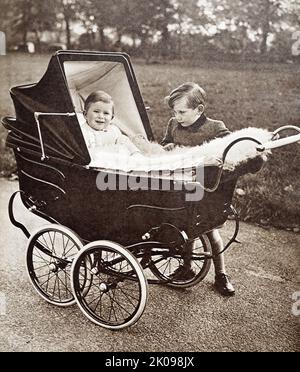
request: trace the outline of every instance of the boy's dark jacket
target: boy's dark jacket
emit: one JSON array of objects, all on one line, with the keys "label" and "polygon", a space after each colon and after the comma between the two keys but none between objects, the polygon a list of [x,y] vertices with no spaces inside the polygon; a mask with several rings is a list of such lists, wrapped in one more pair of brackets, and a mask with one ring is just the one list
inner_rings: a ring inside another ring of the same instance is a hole
[{"label": "boy's dark jacket", "polygon": [[[222,121],[208,119],[203,113],[200,118],[191,125],[187,127],[183,127],[174,117],[169,120],[165,135],[160,144],[164,146],[170,143],[173,143],[180,146],[197,146],[219,137],[223,137],[231,133]],[[241,176],[242,175],[248,173],[255,173],[260,170],[263,164],[263,159],[259,156],[249,160],[240,164],[233,172],[225,171],[224,175],[226,180]]]},{"label": "boy's dark jacket", "polygon": [[187,127],[183,127],[174,117],[170,119],[167,127],[165,135],[161,143],[163,146],[169,143],[175,143],[176,145],[189,146],[195,146],[200,145],[213,139],[219,137],[223,137],[231,132],[226,128],[225,124],[221,121],[208,119],[203,113],[198,120],[191,125]]}]

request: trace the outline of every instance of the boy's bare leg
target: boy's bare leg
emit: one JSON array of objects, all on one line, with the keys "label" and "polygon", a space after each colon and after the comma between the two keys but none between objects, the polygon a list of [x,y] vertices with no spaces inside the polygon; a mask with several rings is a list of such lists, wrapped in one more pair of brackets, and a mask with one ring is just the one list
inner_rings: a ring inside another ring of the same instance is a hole
[{"label": "boy's bare leg", "polygon": [[213,255],[218,255],[217,257],[213,259],[215,271],[215,275],[222,274],[226,274],[225,262],[224,258],[224,254],[219,255],[218,254],[223,248],[223,242],[218,230],[216,229],[208,233],[207,235],[211,244],[212,250]]},{"label": "boy's bare leg", "polygon": [[215,270],[215,283],[214,285],[218,292],[226,296],[232,296],[235,292],[234,288],[230,282],[227,274],[225,266],[224,254],[218,254],[223,248],[223,242],[218,230],[216,229],[208,233],[207,235],[211,244],[212,250],[213,255],[218,255],[213,259]]}]

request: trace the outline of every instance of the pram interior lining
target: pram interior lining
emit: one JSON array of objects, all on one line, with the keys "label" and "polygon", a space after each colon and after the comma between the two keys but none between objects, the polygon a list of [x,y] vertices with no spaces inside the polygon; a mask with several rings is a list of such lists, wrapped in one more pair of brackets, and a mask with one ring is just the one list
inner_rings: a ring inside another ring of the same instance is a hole
[{"label": "pram interior lining", "polygon": [[140,116],[126,72],[123,64],[118,62],[104,61],[64,61],[65,75],[75,111],[78,115],[79,121],[83,121],[80,115],[83,111],[85,100],[90,93],[97,90],[102,90],[111,95],[115,104],[115,113],[114,122],[121,130],[124,133],[130,137],[140,135],[147,137],[142,120]]}]

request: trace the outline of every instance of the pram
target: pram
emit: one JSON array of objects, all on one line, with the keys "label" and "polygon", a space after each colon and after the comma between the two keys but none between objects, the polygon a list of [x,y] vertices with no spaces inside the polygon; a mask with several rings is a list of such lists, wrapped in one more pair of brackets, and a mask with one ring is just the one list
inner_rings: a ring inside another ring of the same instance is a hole
[{"label": "pram", "polygon": [[[108,168],[93,164],[81,130],[83,103],[89,93],[98,89],[108,92],[114,98],[116,110],[116,123],[123,133],[131,137],[141,137],[149,141],[154,140],[146,110],[129,57],[122,53],[59,51],[51,58],[47,71],[38,83],[11,88],[11,96],[16,110],[16,118],[6,117],[1,120],[8,131],[7,146],[13,148],[17,164],[20,190],[12,195],[9,204],[9,214],[11,222],[23,231],[28,239],[27,254],[27,266],[30,279],[38,294],[49,303],[59,306],[68,306],[77,303],[84,314],[96,324],[114,330],[133,325],[141,316],[146,306],[149,283],[157,283],[180,288],[191,287],[203,280],[208,273],[213,256],[206,233],[224,224],[230,216],[235,220],[235,230],[223,250],[227,250],[236,239],[239,228],[239,218],[231,203],[238,177],[249,172],[256,172],[261,168],[260,155],[264,151],[300,140],[300,128],[287,126],[278,129],[265,144],[253,137],[241,137],[226,146],[217,164],[191,163],[184,172],[168,171],[168,166],[164,169],[146,170]],[[230,150],[243,141],[253,142],[258,156],[230,171],[223,166]],[[15,219],[13,207],[17,193],[29,211],[46,220],[49,223],[31,234],[21,222]],[[191,262],[195,276],[187,279],[176,278],[174,271],[187,261]],[[114,187],[99,187],[99,177],[105,181],[111,177],[115,180]],[[297,134],[284,138],[278,138],[285,129],[293,129]],[[191,190],[197,189],[201,194],[201,199],[194,200]],[[144,272],[149,269],[156,278],[146,279]],[[147,188],[138,187],[142,182]],[[166,180],[169,187],[164,187]]]}]

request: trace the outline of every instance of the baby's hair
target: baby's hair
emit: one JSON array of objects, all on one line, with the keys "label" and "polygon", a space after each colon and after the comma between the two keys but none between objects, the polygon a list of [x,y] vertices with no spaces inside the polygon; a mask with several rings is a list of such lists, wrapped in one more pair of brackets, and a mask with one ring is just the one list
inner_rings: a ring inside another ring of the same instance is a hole
[{"label": "baby's hair", "polygon": [[175,101],[184,97],[186,97],[188,107],[194,109],[200,105],[202,105],[201,104],[205,106],[206,102],[206,91],[197,84],[192,82],[187,82],[174,89],[165,99],[167,103],[170,108],[173,108],[174,106]]},{"label": "baby's hair", "polygon": [[86,113],[92,103],[100,102],[107,103],[111,103],[112,105],[112,111],[114,116],[114,103],[112,97],[104,91],[99,90],[93,92],[86,98],[84,106],[84,112]]}]

